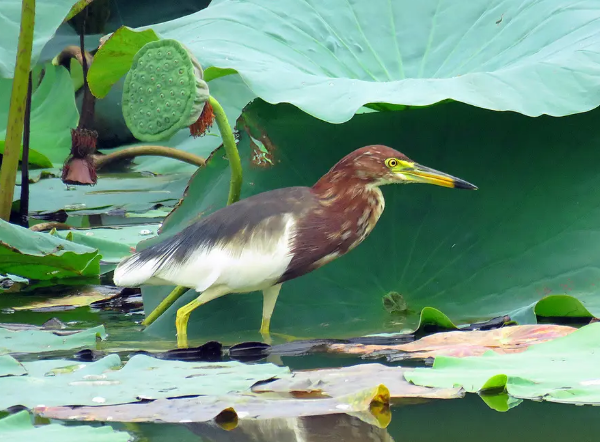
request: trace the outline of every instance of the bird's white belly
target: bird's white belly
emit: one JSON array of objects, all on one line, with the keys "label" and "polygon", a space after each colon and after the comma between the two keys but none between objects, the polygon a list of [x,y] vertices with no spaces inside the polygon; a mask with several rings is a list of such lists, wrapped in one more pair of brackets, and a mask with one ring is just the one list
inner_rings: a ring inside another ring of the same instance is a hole
[{"label": "bird's white belly", "polygon": [[201,249],[195,253],[184,263],[159,270],[155,276],[166,281],[172,281],[179,285],[192,287],[201,292],[212,286],[222,285],[226,286],[233,292],[242,293],[265,289],[274,285],[287,268],[292,258],[290,251],[290,242],[293,231],[294,221],[290,216],[285,231],[276,238],[262,235],[258,236],[256,240],[251,241],[239,249],[235,250],[235,244],[228,244],[222,247],[217,245],[210,249]]}]

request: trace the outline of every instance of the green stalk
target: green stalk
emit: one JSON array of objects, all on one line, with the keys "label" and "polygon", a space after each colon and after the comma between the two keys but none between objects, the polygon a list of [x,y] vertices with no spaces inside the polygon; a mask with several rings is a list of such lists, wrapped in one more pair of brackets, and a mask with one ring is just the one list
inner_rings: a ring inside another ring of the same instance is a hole
[{"label": "green stalk", "polygon": [[227,157],[229,161],[231,172],[230,187],[227,205],[233,204],[240,199],[242,180],[242,169],[241,162],[233,133],[227,119],[225,112],[219,103],[214,97],[210,96],[209,101],[213,109],[218,127],[220,132]]},{"label": "green stalk", "polygon": [[[234,136],[224,111],[221,105],[214,97],[210,96],[208,101],[212,107],[218,127],[220,132],[227,157],[229,161],[231,172],[230,187],[227,205],[233,204],[240,199],[242,179],[242,166]],[[173,290],[146,318],[141,324],[147,326],[151,324],[159,317],[178,299],[189,289],[182,286],[177,286]]]},{"label": "green stalk", "polygon": [[25,104],[27,93],[30,68],[35,17],[35,0],[22,0],[22,11],[15,71],[12,88],[5,143],[5,147],[0,174],[0,219],[9,220],[12,205],[21,148],[25,110]]}]

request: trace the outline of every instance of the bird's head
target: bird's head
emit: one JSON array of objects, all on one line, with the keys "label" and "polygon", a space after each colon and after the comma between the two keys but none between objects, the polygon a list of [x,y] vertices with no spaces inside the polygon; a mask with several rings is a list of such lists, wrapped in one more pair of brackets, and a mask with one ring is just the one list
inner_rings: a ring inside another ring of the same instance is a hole
[{"label": "bird's head", "polygon": [[338,174],[340,182],[346,179],[358,179],[377,186],[386,184],[401,183],[424,183],[453,188],[475,190],[477,187],[461,179],[416,163],[400,152],[392,148],[381,145],[372,145],[355,150],[343,158],[331,169],[330,174],[334,176]]}]

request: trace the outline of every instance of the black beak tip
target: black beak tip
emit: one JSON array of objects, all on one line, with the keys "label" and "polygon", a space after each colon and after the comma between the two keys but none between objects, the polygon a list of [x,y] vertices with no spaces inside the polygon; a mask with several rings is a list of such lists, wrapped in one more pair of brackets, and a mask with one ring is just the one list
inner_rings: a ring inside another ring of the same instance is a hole
[{"label": "black beak tip", "polygon": [[478,190],[478,187],[472,184],[462,180],[456,180],[454,184],[454,188],[458,189],[473,190]]}]

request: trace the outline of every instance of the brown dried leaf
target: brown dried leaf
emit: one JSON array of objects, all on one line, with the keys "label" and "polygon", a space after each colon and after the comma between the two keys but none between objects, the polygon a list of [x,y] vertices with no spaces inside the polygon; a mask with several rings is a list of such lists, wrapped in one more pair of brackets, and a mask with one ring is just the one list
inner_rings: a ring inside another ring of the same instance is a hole
[{"label": "brown dried leaf", "polygon": [[483,331],[454,331],[442,333],[437,333],[407,344],[387,345],[335,344],[328,346],[329,351],[338,353],[357,354],[365,356],[387,355],[394,359],[425,358],[440,356],[452,356],[456,357],[479,356],[490,350],[500,353],[515,353],[522,352],[530,346],[553,340],[568,335],[577,329],[572,327],[550,324],[542,324],[540,325],[528,325],[505,327],[493,330]]}]

